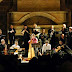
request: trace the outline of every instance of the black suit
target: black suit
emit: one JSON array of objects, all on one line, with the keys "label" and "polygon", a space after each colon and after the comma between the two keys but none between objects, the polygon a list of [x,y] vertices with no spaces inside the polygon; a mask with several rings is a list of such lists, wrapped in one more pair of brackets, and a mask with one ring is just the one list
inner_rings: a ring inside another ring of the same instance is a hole
[{"label": "black suit", "polygon": [[[30,33],[29,35],[30,32],[28,28],[26,29],[28,32],[25,31],[23,37],[23,41],[24,43],[22,47],[26,48],[25,49],[25,56],[28,57],[28,53],[29,45],[28,41],[30,40]],[[22,32],[24,30],[23,28]]]},{"label": "black suit", "polygon": [[60,39],[63,43],[64,45],[65,43],[65,37],[64,39],[60,37]]},{"label": "black suit", "polygon": [[10,33],[10,32],[12,29],[10,27],[9,31],[9,35],[10,45],[14,44],[15,39],[15,35],[16,31],[13,27],[14,32]]},{"label": "black suit", "polygon": [[69,32],[68,34],[67,41],[68,39],[67,43],[68,45],[72,50],[72,32]]},{"label": "black suit", "polygon": [[50,29],[48,31],[49,38],[51,38],[50,43],[51,43],[51,47],[54,48],[56,43],[56,37],[55,36],[56,32],[54,31],[52,36],[51,33],[51,32],[54,30]]},{"label": "black suit", "polygon": [[39,33],[39,32],[35,30],[35,32],[33,29],[36,29],[34,28],[32,28],[32,32],[32,33],[36,34],[35,35]]},{"label": "black suit", "polygon": [[[30,32],[28,28],[26,29],[28,32],[27,34],[26,30],[23,36],[24,46],[27,51],[29,47],[28,41],[30,40],[30,33],[29,35]],[[23,28],[22,32],[24,30]]]},{"label": "black suit", "polygon": [[67,31],[68,33],[68,28],[64,28],[63,30],[62,28],[62,34],[67,35],[68,34]]}]

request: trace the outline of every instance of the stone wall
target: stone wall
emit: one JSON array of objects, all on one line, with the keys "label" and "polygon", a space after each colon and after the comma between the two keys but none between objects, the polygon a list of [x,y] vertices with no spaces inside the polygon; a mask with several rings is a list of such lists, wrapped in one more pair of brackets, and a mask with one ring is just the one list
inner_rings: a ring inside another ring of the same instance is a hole
[{"label": "stone wall", "polygon": [[[28,26],[29,27],[32,28],[32,27],[34,23],[33,24],[29,23],[29,22],[35,22],[35,18],[30,21],[28,19],[31,19],[32,17],[39,17],[40,15],[41,17],[45,17],[47,19],[48,22],[47,24],[44,23],[44,24],[38,24],[43,22],[41,22],[42,20],[36,18],[36,21],[38,21],[38,23],[37,24],[42,28],[44,27],[44,28],[50,28],[51,25],[53,24],[51,22],[56,23],[54,24],[56,29],[56,30],[61,30],[62,25],[64,22],[66,22],[66,14],[68,13],[66,11],[48,11],[48,12],[10,12],[8,13],[9,18],[10,19],[8,23],[8,28],[10,24],[14,24],[15,27],[17,32],[16,35],[21,35],[21,30],[22,30],[24,24],[27,24]],[[49,22],[49,18],[51,20],[51,22]],[[27,23],[25,22],[27,20]],[[59,29],[57,28],[60,27]],[[51,23],[50,25],[49,23]],[[23,24],[23,23],[25,23]],[[29,22],[28,21],[29,21]],[[39,22],[40,21],[40,22]],[[45,22],[45,21],[44,21]],[[28,23],[28,24],[27,23]],[[48,30],[48,29],[47,29]],[[46,32],[47,32],[47,31]]]},{"label": "stone wall", "polygon": [[60,0],[17,0],[17,7],[18,11],[28,12],[32,12],[31,11],[33,12],[42,11],[59,11],[60,9]]}]

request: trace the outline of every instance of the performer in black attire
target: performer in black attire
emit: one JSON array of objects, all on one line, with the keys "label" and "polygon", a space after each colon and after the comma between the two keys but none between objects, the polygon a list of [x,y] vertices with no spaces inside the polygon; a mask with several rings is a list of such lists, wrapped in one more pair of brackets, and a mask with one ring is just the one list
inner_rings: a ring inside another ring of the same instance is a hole
[{"label": "performer in black attire", "polygon": [[45,29],[43,29],[41,34],[39,35],[39,39],[41,39],[42,43],[42,47],[43,45],[43,43],[44,45],[47,38],[47,36],[45,32]]},{"label": "performer in black attire", "polygon": [[62,31],[62,35],[63,33],[66,37],[68,33],[68,28],[66,28],[66,24],[63,24],[63,27],[61,31]]},{"label": "performer in black attire", "polygon": [[60,43],[53,48],[57,48],[58,46],[62,46],[63,44],[63,42],[61,41],[58,42]]},{"label": "performer in black attire", "polygon": [[15,35],[16,31],[13,26],[14,25],[11,25],[8,32],[9,34],[10,45],[13,45],[15,40]]},{"label": "performer in black attire", "polygon": [[68,54],[70,53],[67,51],[71,51],[71,50],[65,43],[64,45],[62,41],[59,41],[59,44],[54,47],[54,53],[62,53],[62,51],[66,52]]},{"label": "performer in black attire", "polygon": [[[52,60],[54,60],[55,63],[58,63],[60,64],[62,63],[68,59],[69,60],[69,58],[71,59],[72,51],[66,44],[63,44],[63,42],[62,41],[59,41],[59,44],[57,46],[56,45],[54,49],[52,49],[52,53],[51,54],[52,54]],[[56,60],[55,60],[56,59]],[[55,61],[56,61],[56,62]]]},{"label": "performer in black attire", "polygon": [[48,30],[48,34],[50,39],[51,47],[54,48],[56,43],[56,39],[55,34],[56,33],[54,29],[54,26],[51,26],[51,29]]},{"label": "performer in black attire", "polygon": [[34,24],[32,29],[32,33],[36,34],[35,35],[39,33],[39,31],[37,31],[37,24]]},{"label": "performer in black attire", "polygon": [[67,42],[68,46],[72,49],[72,27],[69,27],[69,30],[67,39],[68,41]]},{"label": "performer in black attire", "polygon": [[64,45],[65,43],[65,38],[64,34],[61,34],[60,39],[63,43]]},{"label": "performer in black attire", "polygon": [[26,52],[26,56],[27,56],[29,47],[29,43],[28,42],[30,39],[30,33],[29,35],[30,32],[27,26],[28,25],[24,25],[24,29],[20,32],[23,34],[23,43],[24,41],[23,47],[24,47]]}]

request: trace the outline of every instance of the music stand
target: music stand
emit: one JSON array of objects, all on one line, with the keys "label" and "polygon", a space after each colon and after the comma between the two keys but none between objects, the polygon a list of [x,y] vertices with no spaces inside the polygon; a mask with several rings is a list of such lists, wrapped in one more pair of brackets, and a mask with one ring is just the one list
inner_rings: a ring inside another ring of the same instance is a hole
[{"label": "music stand", "polygon": [[18,51],[18,56],[20,54],[25,55],[25,50],[21,50],[23,51]]},{"label": "music stand", "polygon": [[36,43],[32,44],[32,46],[33,47],[35,52],[35,56],[37,56],[37,52],[38,52],[37,48],[40,48],[40,43]]},{"label": "music stand", "polygon": [[40,48],[40,43],[36,43],[32,44],[32,47],[36,48]]},{"label": "music stand", "polygon": [[18,49],[9,49],[8,53],[11,54],[12,54]]},{"label": "music stand", "polygon": [[51,50],[46,50],[46,54],[50,54],[51,56]]}]

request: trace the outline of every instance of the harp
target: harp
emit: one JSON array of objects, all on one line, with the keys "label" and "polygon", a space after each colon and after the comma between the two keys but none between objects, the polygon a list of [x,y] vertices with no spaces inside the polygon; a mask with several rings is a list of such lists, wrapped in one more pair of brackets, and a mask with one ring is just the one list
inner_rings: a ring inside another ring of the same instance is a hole
[{"label": "harp", "polygon": [[28,58],[29,60],[33,58],[34,56],[35,58],[35,54],[34,49],[32,46],[32,39],[29,43],[29,47],[28,54]]}]

